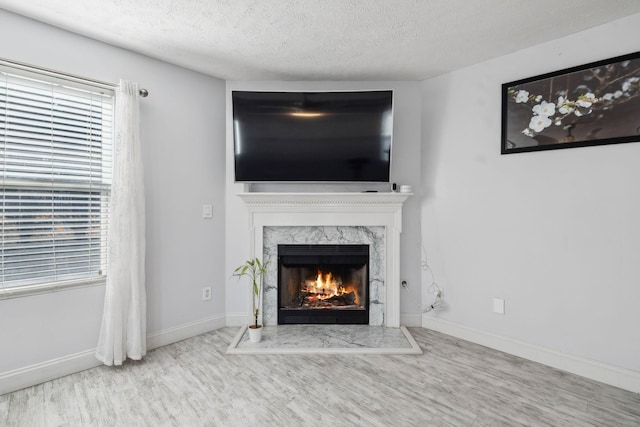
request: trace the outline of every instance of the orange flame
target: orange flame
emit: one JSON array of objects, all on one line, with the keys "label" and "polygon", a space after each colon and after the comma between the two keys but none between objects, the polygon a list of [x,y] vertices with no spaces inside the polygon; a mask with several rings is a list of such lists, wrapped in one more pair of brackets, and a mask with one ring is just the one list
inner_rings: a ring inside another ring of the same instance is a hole
[{"label": "orange flame", "polygon": [[314,295],[314,300],[326,300],[334,296],[340,296],[354,291],[355,297],[354,304],[359,305],[358,285],[350,284],[343,285],[341,278],[336,279],[331,272],[325,273],[319,270],[315,280],[306,280],[303,285],[305,293]]}]

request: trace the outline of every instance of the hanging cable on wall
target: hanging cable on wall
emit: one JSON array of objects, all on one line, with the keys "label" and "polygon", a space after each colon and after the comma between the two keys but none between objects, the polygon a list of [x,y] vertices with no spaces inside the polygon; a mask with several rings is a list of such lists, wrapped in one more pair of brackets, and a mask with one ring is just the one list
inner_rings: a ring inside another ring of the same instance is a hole
[{"label": "hanging cable on wall", "polygon": [[422,270],[429,273],[431,277],[431,283],[427,290],[428,294],[433,294],[435,297],[434,301],[429,305],[423,309],[423,314],[434,310],[440,310],[445,308],[446,304],[444,300],[444,295],[443,290],[439,287],[435,281],[434,275],[429,265],[426,251],[423,245],[422,247],[424,256],[424,260],[421,262]]}]

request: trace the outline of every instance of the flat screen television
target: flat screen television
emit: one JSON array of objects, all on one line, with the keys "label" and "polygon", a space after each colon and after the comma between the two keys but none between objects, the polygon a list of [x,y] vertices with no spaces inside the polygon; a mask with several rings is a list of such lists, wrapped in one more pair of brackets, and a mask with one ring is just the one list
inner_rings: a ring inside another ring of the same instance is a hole
[{"label": "flat screen television", "polygon": [[393,92],[389,90],[374,91],[314,92],[262,92],[232,91],[235,174],[235,181],[248,183],[269,182],[389,182],[390,174],[393,120]]}]

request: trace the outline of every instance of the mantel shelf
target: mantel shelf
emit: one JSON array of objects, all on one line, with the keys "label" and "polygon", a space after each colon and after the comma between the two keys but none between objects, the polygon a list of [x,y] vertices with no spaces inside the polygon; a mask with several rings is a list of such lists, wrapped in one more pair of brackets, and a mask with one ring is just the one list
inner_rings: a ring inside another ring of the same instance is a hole
[{"label": "mantel shelf", "polygon": [[413,193],[379,192],[345,192],[323,193],[291,193],[253,192],[251,193],[238,193],[238,196],[248,205],[264,206],[267,205],[323,205],[327,206],[354,205],[402,205]]}]

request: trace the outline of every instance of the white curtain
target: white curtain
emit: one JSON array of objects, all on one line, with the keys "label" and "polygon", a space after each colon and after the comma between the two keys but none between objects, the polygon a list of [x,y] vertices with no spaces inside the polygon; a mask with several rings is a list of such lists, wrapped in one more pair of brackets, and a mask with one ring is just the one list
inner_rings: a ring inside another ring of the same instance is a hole
[{"label": "white curtain", "polygon": [[137,83],[121,80],[115,94],[115,128],[112,191],[109,209],[110,217],[108,240],[108,264],[103,319],[96,353],[96,357],[106,365],[121,365],[126,358],[140,360],[146,353],[146,302],[145,279],[145,205],[139,129],[139,89]]}]

